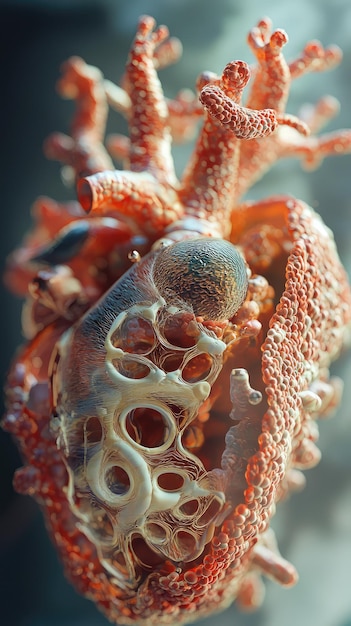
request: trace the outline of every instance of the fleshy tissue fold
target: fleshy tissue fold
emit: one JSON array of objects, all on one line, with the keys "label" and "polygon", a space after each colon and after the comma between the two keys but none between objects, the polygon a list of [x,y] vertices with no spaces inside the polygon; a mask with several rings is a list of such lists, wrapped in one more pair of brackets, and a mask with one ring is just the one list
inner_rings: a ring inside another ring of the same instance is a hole
[{"label": "fleshy tissue fold", "polygon": [[[285,112],[291,81],[308,72],[328,70],[342,59],[337,46],[325,48],[316,41],[307,44],[300,57],[288,65],[281,51],[288,37],[264,18],[249,33],[248,43],[258,62],[252,69],[243,61],[229,62],[220,76],[206,71],[199,76],[196,95],[183,91],[172,101],[164,97],[156,70],[178,60],[182,46],[149,16],[141,17],[120,87],[103,78],[101,72],[75,56],[64,64],[58,87],[63,97],[73,98],[77,104],[70,135],[54,134],[45,142],[46,155],[63,163],[65,179],[76,183],[77,200],[63,205],[42,197],[34,204],[34,227],[9,260],[5,280],[20,297],[26,295],[22,328],[27,341],[13,361],[7,384],[8,411],[2,426],[15,437],[25,464],[15,473],[14,486],[20,493],[32,495],[42,507],[50,534],[64,564],[66,574],[77,590],[94,601],[112,623],[181,624],[218,611],[236,599],[242,607],[253,608],[263,599],[262,573],[289,587],[297,581],[296,569],[280,556],[270,524],[277,502],[304,484],[303,473],[319,461],[317,419],[336,409],[341,397],[341,381],[329,375],[329,365],[341,353],[350,333],[351,293],[331,232],[305,202],[286,196],[276,196],[253,203],[239,200],[279,157],[298,156],[308,168],[318,165],[326,155],[351,152],[351,131],[315,135],[337,111],[336,101],[328,96],[308,110],[308,119],[299,119]],[[175,175],[170,142],[190,139],[202,122],[193,154],[180,181]],[[128,121],[129,137],[114,135],[103,144],[108,107],[118,110]],[[244,107],[241,94],[250,81],[249,93]],[[110,155],[123,164],[116,170]]]}]

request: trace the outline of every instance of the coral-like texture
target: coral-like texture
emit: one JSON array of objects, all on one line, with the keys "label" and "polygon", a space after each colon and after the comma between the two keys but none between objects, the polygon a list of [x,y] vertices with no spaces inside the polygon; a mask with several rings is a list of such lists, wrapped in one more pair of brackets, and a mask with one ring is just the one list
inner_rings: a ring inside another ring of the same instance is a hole
[{"label": "coral-like texture", "polygon": [[[171,102],[164,97],[156,70],[178,59],[182,47],[149,17],[142,17],[132,46],[121,88],[104,79],[101,72],[75,57],[64,64],[58,91],[77,102],[70,136],[55,134],[46,141],[46,155],[64,163],[66,179],[75,180],[79,200],[62,206],[47,198],[38,199],[34,209],[35,227],[9,261],[6,279],[18,295],[28,294],[22,319],[27,342],[14,360],[7,384],[8,410],[2,425],[17,439],[25,464],[15,474],[15,489],[35,497],[42,507],[50,533],[64,563],[66,574],[79,591],[92,599],[113,623],[182,624],[223,608],[236,598],[243,607],[254,608],[262,598],[261,573],[289,587],[298,579],[294,567],[280,556],[269,526],[277,501],[304,483],[301,471],[319,462],[316,418],[328,414],[340,402],[340,381],[329,377],[329,365],[341,352],[351,327],[351,292],[331,234],[316,213],[303,202],[287,197],[274,197],[255,203],[240,203],[241,196],[279,157],[295,155],[312,167],[327,154],[351,151],[351,131],[319,136],[313,135],[336,111],[335,100],[324,98],[303,121],[285,112],[291,80],[308,71],[323,71],[341,60],[340,50],[313,42],[307,45],[300,58],[288,65],[281,51],[288,36],[263,19],[249,34],[249,44],[257,59],[247,103],[240,100],[252,72],[244,61],[229,62],[220,76],[204,72],[197,81],[198,97],[183,91]],[[202,127],[191,159],[180,181],[175,177],[170,141],[189,139],[201,117]],[[108,105],[118,110],[128,121],[129,137],[114,136],[106,142],[113,156],[123,162],[123,169],[117,171],[103,143]]]}]

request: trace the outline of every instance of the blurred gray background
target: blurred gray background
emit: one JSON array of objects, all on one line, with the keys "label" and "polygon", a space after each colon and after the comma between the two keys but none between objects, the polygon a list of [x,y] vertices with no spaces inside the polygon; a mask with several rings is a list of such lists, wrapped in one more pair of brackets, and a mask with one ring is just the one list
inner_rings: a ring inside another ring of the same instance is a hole
[{"label": "blurred gray background", "polygon": [[[327,92],[341,100],[341,113],[329,128],[351,127],[351,0],[296,0],[289,2],[277,0],[77,0],[1,0],[0,5],[1,108],[1,200],[2,204],[1,251],[4,259],[30,226],[29,208],[38,195],[47,194],[61,201],[72,196],[60,183],[58,164],[44,160],[41,148],[44,138],[54,130],[66,131],[73,106],[56,95],[55,86],[61,62],[75,54],[100,67],[108,79],[119,80],[139,14],[147,13],[169,26],[172,35],[178,36],[185,46],[181,62],[161,73],[166,95],[173,96],[182,87],[192,87],[199,72],[205,69],[219,72],[230,59],[254,60],[245,42],[248,30],[264,15],[272,17],[275,27],[286,28],[291,42],[285,48],[287,59],[293,59],[309,39],[319,38],[324,44],[336,43],[344,49],[344,60],[341,66],[329,74],[309,75],[294,84],[288,108],[290,113],[296,113],[303,102],[316,100]],[[320,445],[324,455],[318,468],[307,472],[307,489],[280,506],[274,522],[283,555],[296,565],[300,574],[299,585],[288,591],[268,582],[265,603],[260,611],[251,615],[240,614],[234,607],[201,623],[219,626],[351,626],[351,358],[346,355],[332,369],[345,379],[344,403],[335,418],[321,425]],[[90,602],[78,597],[64,579],[55,553],[47,537],[39,511],[32,500],[13,494],[10,477],[20,461],[8,435],[0,433],[0,623],[5,626],[102,626],[107,623]],[[351,155],[337,159],[328,159],[318,171],[305,174],[296,161],[288,160],[275,167],[249,194],[252,199],[276,193],[290,193],[302,198],[318,209],[334,233],[342,259],[351,274]],[[20,341],[20,304],[1,287],[1,373],[3,378],[14,350]],[[191,150],[188,146],[175,149],[177,169],[181,171]],[[123,121],[116,115],[110,115],[109,132],[126,130]]]}]

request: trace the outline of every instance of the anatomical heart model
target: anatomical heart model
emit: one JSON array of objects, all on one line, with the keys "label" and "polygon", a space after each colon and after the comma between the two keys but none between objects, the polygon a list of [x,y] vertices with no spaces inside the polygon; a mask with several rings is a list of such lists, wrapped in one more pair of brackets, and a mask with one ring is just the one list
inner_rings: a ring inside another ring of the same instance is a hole
[{"label": "anatomical heart model", "polygon": [[[282,50],[288,36],[263,19],[249,34],[249,44],[257,59],[254,69],[241,60],[227,63],[220,77],[207,71],[199,76],[196,96],[182,91],[173,101],[164,97],[156,70],[177,60],[181,45],[149,17],[141,17],[120,87],[104,79],[100,71],[75,56],[65,63],[59,85],[60,93],[77,101],[70,135],[54,134],[46,141],[46,155],[64,163],[64,176],[75,182],[78,199],[64,205],[43,197],[34,206],[35,227],[9,259],[6,281],[18,295],[27,295],[22,321],[26,342],[14,360],[7,382],[8,411],[2,426],[16,438],[25,465],[15,472],[15,489],[33,496],[41,505],[50,534],[64,564],[66,575],[80,592],[93,600],[113,623],[182,624],[223,608],[237,598],[242,607],[255,607],[261,596],[261,573],[289,586],[297,580],[295,568],[280,556],[269,524],[278,501],[303,484],[302,470],[312,467],[319,461],[317,418],[333,411],[340,401],[341,381],[329,377],[329,366],[342,350],[350,331],[351,299],[347,276],[339,261],[332,234],[311,207],[287,195],[244,204],[241,196],[280,157],[297,156],[308,166],[317,165],[326,155],[351,151],[351,131],[315,135],[335,112],[335,100],[325,97],[301,120],[285,111],[291,81],[307,72],[328,69],[340,61],[340,49],[308,43],[298,59],[287,65]],[[180,180],[175,176],[170,142],[189,139],[201,124],[195,150]],[[108,107],[118,110],[128,121],[129,137],[113,135],[103,145]],[[241,94],[249,82],[248,96],[244,107]],[[110,155],[121,165],[116,170]]]}]

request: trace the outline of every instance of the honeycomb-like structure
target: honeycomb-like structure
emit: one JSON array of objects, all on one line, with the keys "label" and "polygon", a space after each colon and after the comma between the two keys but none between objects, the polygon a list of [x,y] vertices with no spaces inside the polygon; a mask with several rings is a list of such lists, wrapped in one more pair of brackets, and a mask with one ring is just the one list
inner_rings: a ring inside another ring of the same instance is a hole
[{"label": "honeycomb-like structure", "polygon": [[[226,343],[194,316],[190,298],[188,303],[178,295],[176,304],[167,302],[156,287],[173,257],[177,257],[177,270],[187,284],[197,279],[198,265],[206,268],[206,254],[200,254],[199,249],[207,251],[208,282],[217,283],[222,307],[238,308],[247,292],[247,269],[239,252],[228,242],[205,239],[162,246],[135,266],[82,321],[75,330],[67,332],[59,343],[53,381],[55,413],[54,422],[60,445],[65,455],[70,478],[69,489],[72,512],[81,520],[80,527],[96,546],[103,562],[127,586],[136,584],[140,568],[150,567],[159,558],[180,562],[193,561],[202,553],[220,520],[225,502],[222,473],[205,467],[203,461],[192,452],[191,426],[199,414],[221,369]],[[206,296],[197,307],[206,310],[211,303],[212,286],[202,282]],[[239,294],[233,306],[233,294],[239,281]],[[224,246],[226,251],[216,258],[214,251]],[[171,281],[163,280],[159,288],[168,289]],[[231,268],[229,252],[235,261]],[[221,273],[226,278],[221,285]]]}]

